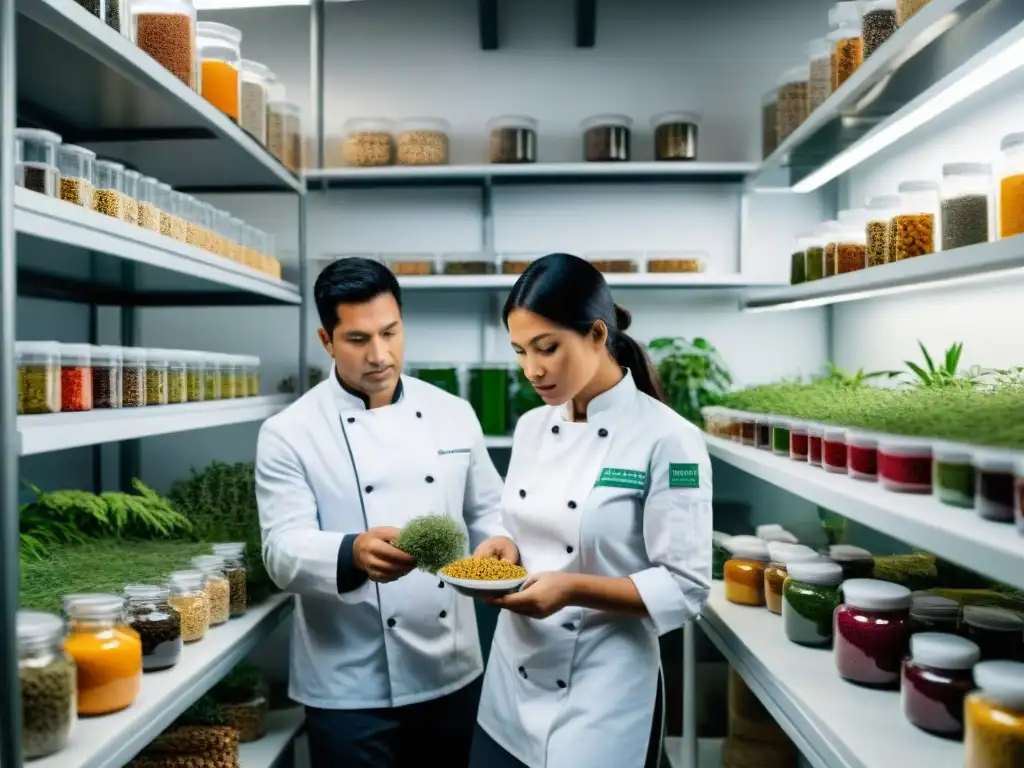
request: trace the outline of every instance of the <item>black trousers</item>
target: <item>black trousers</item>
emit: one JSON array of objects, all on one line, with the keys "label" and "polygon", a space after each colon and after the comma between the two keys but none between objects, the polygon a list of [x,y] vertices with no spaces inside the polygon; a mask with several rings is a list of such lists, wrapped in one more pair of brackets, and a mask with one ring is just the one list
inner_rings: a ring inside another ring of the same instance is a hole
[{"label": "black trousers", "polygon": [[482,676],[471,684],[442,698],[402,707],[358,710],[331,710],[306,707],[306,729],[312,768],[419,768],[426,761],[452,768],[467,767],[482,684]]}]

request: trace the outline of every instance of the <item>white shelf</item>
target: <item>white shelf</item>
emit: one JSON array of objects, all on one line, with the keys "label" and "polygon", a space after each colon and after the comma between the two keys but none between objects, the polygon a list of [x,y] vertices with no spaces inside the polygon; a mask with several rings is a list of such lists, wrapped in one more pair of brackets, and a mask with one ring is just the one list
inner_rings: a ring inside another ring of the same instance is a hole
[{"label": "white shelf", "polygon": [[67,748],[52,756],[32,762],[33,768],[120,768],[144,748],[194,702],[211,688],[239,662],[268,637],[293,609],[292,596],[279,594],[250,609],[246,615],[211,630],[203,640],[185,647],[181,661],[169,670],[144,674],[140,695],[129,708],[111,715],[79,720]]},{"label": "white shelf", "polygon": [[267,717],[267,733],[259,740],[239,745],[239,768],[273,768],[291,744],[304,723],[304,710],[301,706],[283,710],[271,711]]},{"label": "white shelf", "polygon": [[739,183],[758,168],[758,164],[743,162],[625,162],[444,165],[366,168],[347,167],[305,171],[307,187],[314,188],[320,183],[333,187],[378,186],[401,186],[482,185],[486,183],[636,183],[641,182],[716,183]]},{"label": "white shelf", "polygon": [[[722,768],[722,751],[725,740],[719,739],[698,739],[698,757],[697,768]],[[668,761],[666,768],[684,768],[680,758],[682,746],[682,739],[678,737],[666,737],[664,743],[665,750]]]},{"label": "white shelf", "polygon": [[880,484],[856,480],[844,475],[829,473],[820,468],[717,437],[704,436],[711,455],[765,481],[857,522],[991,578],[1018,588],[1024,588],[1024,539],[1013,525],[982,520],[974,511],[944,505],[931,496],[896,493],[885,490]]},{"label": "white shelf", "polygon": [[714,582],[709,601],[702,614],[701,627],[815,768],[893,768],[897,767],[962,768],[964,745],[927,734],[908,723],[902,713],[899,693],[856,686],[841,679],[835,668],[831,650],[808,648],[791,643],[785,636],[781,617],[761,608],[735,605],[725,600],[723,583]]},{"label": "white shelf", "polygon": [[[611,288],[720,290],[734,290],[757,286],[777,286],[779,281],[760,278],[754,278],[738,274],[694,273],[604,273],[605,279]],[[399,276],[398,280],[403,290],[427,291],[474,290],[510,290],[519,275],[453,275]]]},{"label": "white shelf", "polygon": [[877,266],[787,287],[749,291],[742,299],[743,308],[750,311],[785,310],[838,303],[902,292],[942,287],[952,282],[977,281],[1024,277],[1024,235]]},{"label": "white shelf", "polygon": [[[154,280],[147,280],[148,274],[140,274],[136,290],[120,284],[122,263],[128,262],[149,271],[191,278],[196,289],[192,303],[201,303],[203,290],[224,289],[263,297],[267,303],[301,304],[301,294],[295,285],[266,275],[252,268],[140,227],[131,225],[77,205],[21,188],[16,188],[14,197],[15,209],[15,229],[20,234],[69,246],[65,253],[44,263],[34,249],[26,247],[19,261],[22,267],[43,272],[46,278],[56,281],[66,278],[89,278],[110,290],[119,290],[129,295]],[[109,257],[106,263],[93,263],[94,254]],[[104,286],[104,276],[110,276],[114,282]]]},{"label": "white shelf", "polygon": [[513,437],[512,435],[504,435],[502,436],[485,436],[485,443],[488,448],[495,449],[507,449],[512,447]]},{"label": "white shelf", "polygon": [[100,409],[84,412],[18,416],[17,427],[20,435],[22,456],[37,454],[84,446],[263,420],[283,409],[294,399],[292,395],[272,395],[226,400],[134,408]]}]

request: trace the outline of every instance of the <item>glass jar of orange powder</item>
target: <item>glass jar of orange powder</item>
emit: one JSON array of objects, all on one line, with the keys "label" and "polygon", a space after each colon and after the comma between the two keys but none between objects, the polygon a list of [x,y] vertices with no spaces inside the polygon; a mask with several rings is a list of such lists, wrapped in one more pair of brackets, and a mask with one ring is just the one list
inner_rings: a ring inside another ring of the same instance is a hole
[{"label": "glass jar of orange powder", "polygon": [[77,670],[78,711],[79,715],[103,715],[121,710],[132,704],[140,691],[142,672],[142,645],[139,635],[127,625],[122,597],[111,594],[77,594],[64,596],[63,610],[68,622],[68,635],[64,644],[65,650],[74,660]]},{"label": "glass jar of orange powder", "polygon": [[725,545],[732,557],[724,564],[724,573],[725,596],[728,601],[742,605],[759,606],[766,606],[765,589],[765,571],[769,561],[769,552],[765,542],[752,536],[737,536],[728,540]]},{"label": "glass jar of orange powder", "polygon": [[241,83],[241,53],[240,46],[242,35],[241,31],[233,27],[216,22],[200,21],[197,25],[197,48],[200,65],[200,75],[201,93],[205,99],[237,122],[240,115]]}]

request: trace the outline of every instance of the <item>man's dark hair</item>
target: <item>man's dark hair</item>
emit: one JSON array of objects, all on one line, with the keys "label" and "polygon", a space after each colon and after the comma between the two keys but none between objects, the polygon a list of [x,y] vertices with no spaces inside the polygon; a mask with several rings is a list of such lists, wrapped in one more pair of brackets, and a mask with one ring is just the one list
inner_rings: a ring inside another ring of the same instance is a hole
[{"label": "man's dark hair", "polygon": [[338,323],[337,308],[340,304],[351,304],[368,302],[380,295],[389,293],[394,296],[400,311],[402,306],[401,291],[397,280],[391,271],[379,262],[367,258],[352,257],[337,260],[323,269],[317,278],[314,287],[314,298],[322,327],[331,334]]}]

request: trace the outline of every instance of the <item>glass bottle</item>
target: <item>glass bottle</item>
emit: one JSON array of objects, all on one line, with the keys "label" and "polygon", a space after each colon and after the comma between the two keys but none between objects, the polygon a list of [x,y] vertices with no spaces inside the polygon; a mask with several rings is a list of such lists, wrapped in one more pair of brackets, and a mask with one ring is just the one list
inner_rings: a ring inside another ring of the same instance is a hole
[{"label": "glass bottle", "polygon": [[766,543],[754,537],[732,537],[726,545],[733,556],[724,565],[725,596],[728,601],[741,605],[766,606],[765,589],[765,572],[769,559],[769,553]]}]

